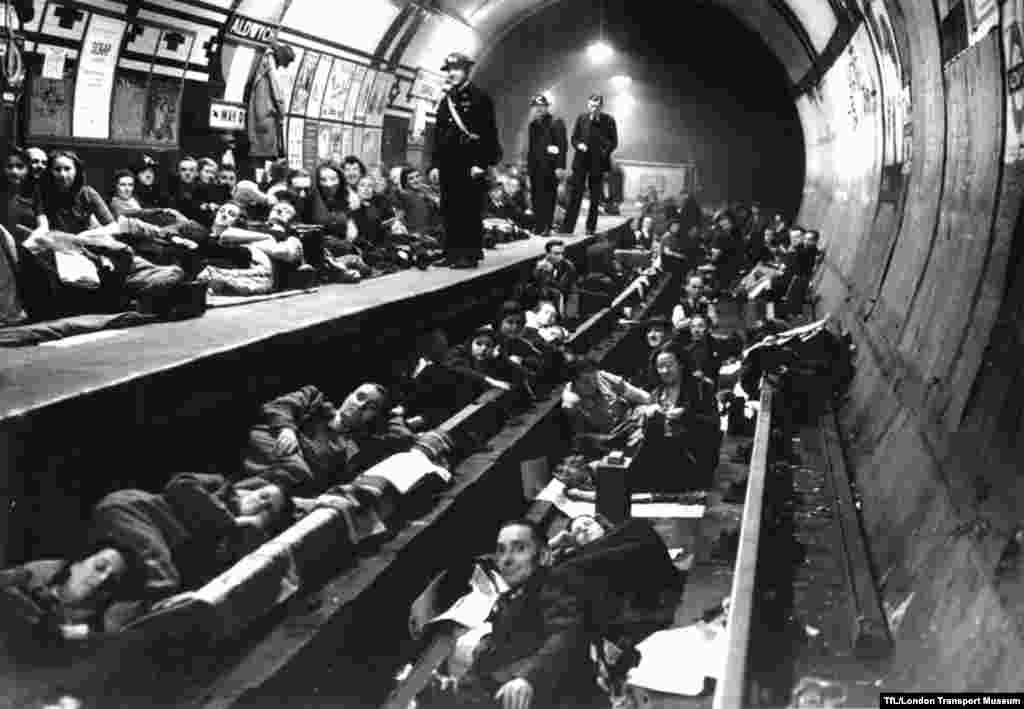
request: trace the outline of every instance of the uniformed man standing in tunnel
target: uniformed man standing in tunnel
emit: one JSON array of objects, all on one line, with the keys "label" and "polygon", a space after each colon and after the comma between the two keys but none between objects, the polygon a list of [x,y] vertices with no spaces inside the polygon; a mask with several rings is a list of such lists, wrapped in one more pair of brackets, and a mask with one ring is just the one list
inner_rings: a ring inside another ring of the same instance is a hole
[{"label": "uniformed man standing in tunnel", "polygon": [[603,197],[603,185],[604,175],[611,170],[611,155],[618,146],[617,126],[613,117],[602,112],[604,101],[602,94],[592,94],[588,100],[588,111],[577,118],[571,140],[575,150],[572,173],[570,201],[561,230],[568,235],[574,232],[584,190],[589,187],[590,204],[586,227],[587,233],[592,234],[596,231],[599,205]]},{"label": "uniformed man standing in tunnel", "polygon": [[527,162],[532,200],[536,221],[536,233],[549,237],[554,218],[558,183],[566,166],[567,139],[564,121],[551,115],[549,111],[549,100],[543,95],[538,95],[530,102],[535,112],[534,117],[529,126],[529,139],[527,155]]},{"label": "uniformed man standing in tunnel", "polygon": [[453,268],[475,268],[483,257],[482,245],[483,233],[482,214],[487,187],[487,168],[500,162],[502,151],[498,138],[493,101],[486,93],[469,81],[469,72],[474,62],[463,53],[451,53],[445,60],[441,70],[447,73],[447,86],[437,110],[436,137],[433,154],[433,164],[439,168],[440,182],[440,207],[444,228],[444,245],[447,265]]}]

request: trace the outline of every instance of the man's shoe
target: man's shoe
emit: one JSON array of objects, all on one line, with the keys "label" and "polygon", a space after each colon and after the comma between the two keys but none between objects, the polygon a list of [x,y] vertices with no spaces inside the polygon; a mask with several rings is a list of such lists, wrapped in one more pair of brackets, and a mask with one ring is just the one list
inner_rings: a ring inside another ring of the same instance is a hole
[{"label": "man's shoe", "polygon": [[474,269],[479,266],[479,262],[475,260],[469,259],[463,259],[453,262],[450,266],[450,268],[455,269]]}]

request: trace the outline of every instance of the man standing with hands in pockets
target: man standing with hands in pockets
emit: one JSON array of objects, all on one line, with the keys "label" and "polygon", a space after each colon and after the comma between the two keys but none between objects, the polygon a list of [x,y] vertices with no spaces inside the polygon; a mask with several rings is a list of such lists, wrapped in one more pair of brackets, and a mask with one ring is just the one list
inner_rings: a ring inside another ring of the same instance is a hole
[{"label": "man standing with hands in pockets", "polygon": [[549,100],[543,95],[538,95],[531,102],[534,112],[534,117],[529,126],[529,143],[527,157],[527,163],[536,223],[536,233],[549,237],[553,224],[558,184],[565,172],[567,147],[566,128],[563,120],[552,116],[549,111]]},{"label": "man standing with hands in pockets", "polygon": [[576,152],[574,156],[570,203],[562,227],[562,233],[573,234],[585,188],[589,187],[590,203],[586,229],[588,234],[595,233],[597,225],[598,207],[602,197],[604,175],[611,170],[611,155],[618,146],[617,126],[613,117],[601,111],[604,101],[602,94],[592,94],[587,102],[588,111],[577,118],[571,140]]},{"label": "man standing with hands in pockets", "polygon": [[445,265],[454,268],[475,268],[483,258],[483,231],[482,214],[487,187],[487,168],[498,163],[503,154],[498,138],[493,101],[487,94],[469,81],[469,71],[475,62],[462,53],[451,53],[446,59],[441,69],[447,73],[447,87],[437,109],[436,136],[432,163],[439,167],[440,185],[440,207],[444,228]]}]

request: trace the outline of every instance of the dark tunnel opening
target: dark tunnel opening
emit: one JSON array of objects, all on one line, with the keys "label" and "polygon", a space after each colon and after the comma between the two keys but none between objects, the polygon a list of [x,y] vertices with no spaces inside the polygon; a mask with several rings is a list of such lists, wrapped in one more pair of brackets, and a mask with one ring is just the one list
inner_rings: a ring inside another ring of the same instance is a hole
[{"label": "dark tunnel opening", "polygon": [[[697,162],[704,202],[758,200],[793,217],[800,207],[805,175],[804,139],[784,68],[760,37],[725,9],[697,3],[673,7],[671,13],[658,3],[609,2],[602,12],[588,0],[566,0],[550,5],[523,20],[490,50],[478,68],[477,78],[495,97],[500,133],[508,159],[519,159],[525,149],[530,97],[547,91],[555,114],[571,123],[593,91],[605,94],[608,109],[621,125],[618,159],[670,163]],[[587,56],[586,46],[603,36],[616,52],[607,62],[596,64]]]}]

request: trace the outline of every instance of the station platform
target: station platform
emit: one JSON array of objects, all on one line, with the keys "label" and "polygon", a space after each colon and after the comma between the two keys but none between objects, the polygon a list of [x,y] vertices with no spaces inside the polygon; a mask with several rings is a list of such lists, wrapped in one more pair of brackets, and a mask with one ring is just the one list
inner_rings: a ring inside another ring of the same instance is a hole
[{"label": "station platform", "polygon": [[[236,464],[245,429],[261,402],[308,383],[316,383],[329,395],[342,395],[363,380],[391,380],[398,364],[410,355],[416,336],[438,326],[447,330],[453,343],[493,317],[496,308],[528,274],[548,239],[536,237],[490,249],[478,270],[435,269],[402,271],[354,285],[330,285],[282,299],[208,310],[202,317],[68,338],[53,345],[4,350],[0,366],[0,527],[12,533],[0,536],[0,563],[17,559],[30,547],[35,555],[67,541],[51,533],[39,538],[25,528],[25,521],[52,519],[54,527],[59,519],[80,518],[102,494],[115,488],[160,486],[172,472]],[[570,254],[579,258],[592,237],[579,234],[564,238]],[[598,234],[623,226],[627,217],[601,217]]]}]

